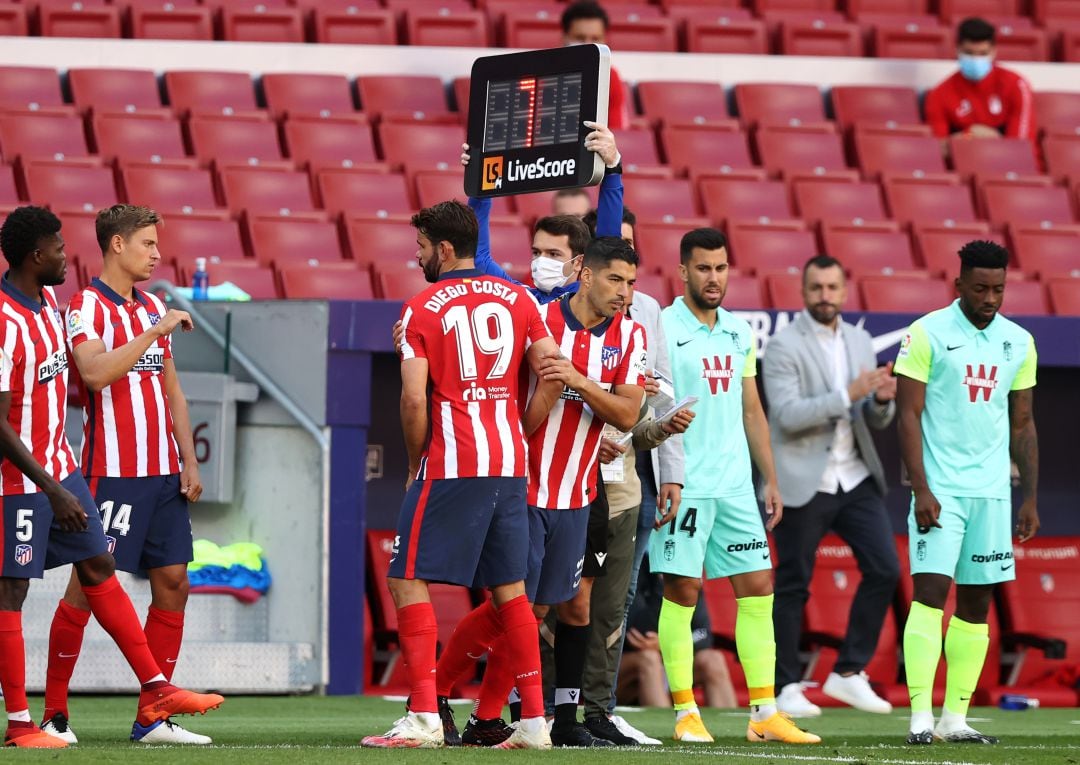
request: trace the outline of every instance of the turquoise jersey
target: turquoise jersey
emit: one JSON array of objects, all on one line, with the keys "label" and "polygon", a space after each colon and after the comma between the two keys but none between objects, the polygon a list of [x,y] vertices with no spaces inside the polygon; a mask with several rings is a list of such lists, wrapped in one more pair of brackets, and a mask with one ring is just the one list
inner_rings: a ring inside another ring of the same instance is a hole
[{"label": "turquoise jersey", "polygon": [[749,324],[719,307],[716,323],[711,331],[695,317],[680,297],[661,313],[667,343],[676,397],[696,396],[695,419],[682,438],[686,465],[683,497],[712,498],[753,493],[750,453],[744,429],[742,395],[744,379],[756,376],[756,353],[755,340]]},{"label": "turquoise jersey", "polygon": [[923,461],[929,487],[936,495],[1010,499],[1010,433],[1008,393],[1034,387],[1036,380],[1036,351],[1033,337],[1019,325],[998,314],[984,330],[977,329],[963,313],[957,300],[949,306],[926,315],[914,322],[902,342],[894,369],[896,373],[926,383],[925,404],[921,420],[923,439]]}]

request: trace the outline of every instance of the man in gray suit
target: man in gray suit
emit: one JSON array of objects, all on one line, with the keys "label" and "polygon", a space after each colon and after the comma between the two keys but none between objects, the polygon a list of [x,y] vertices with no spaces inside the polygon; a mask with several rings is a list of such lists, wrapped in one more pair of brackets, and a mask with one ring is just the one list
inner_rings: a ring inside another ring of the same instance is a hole
[{"label": "man in gray suit", "polygon": [[763,361],[763,380],[769,407],[768,418],[779,486],[786,503],[784,522],[774,530],[777,553],[774,613],[777,659],[778,709],[795,717],[819,716],[822,710],[804,696],[798,652],[804,611],[819,541],[833,529],[851,546],[863,576],[850,611],[847,631],[834,668],[823,688],[825,694],[864,711],[889,714],[892,705],[874,693],[863,670],[876,648],[881,628],[900,575],[892,528],[882,499],[886,489],[883,471],[869,428],[884,429],[894,419],[896,386],[890,364],[878,368],[869,333],[844,322],[839,313],[846,296],[845,274],[838,260],[823,254],[811,259],[803,270],[803,294],[806,310],[770,340]]}]

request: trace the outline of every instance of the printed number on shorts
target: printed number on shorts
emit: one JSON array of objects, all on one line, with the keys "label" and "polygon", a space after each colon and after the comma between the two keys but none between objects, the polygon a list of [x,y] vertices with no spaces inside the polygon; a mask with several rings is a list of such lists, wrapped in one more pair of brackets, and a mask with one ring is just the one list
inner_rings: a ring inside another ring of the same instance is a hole
[{"label": "printed number on shorts", "polygon": [[486,378],[490,379],[504,376],[509,368],[516,342],[513,330],[513,317],[505,306],[495,303],[487,303],[477,307],[471,312],[463,305],[453,306],[444,314],[442,323],[444,335],[454,331],[462,380],[474,380],[479,376],[477,351],[484,355],[496,357]]},{"label": "printed number on shorts", "polygon": [[680,524],[677,517],[669,523],[669,535],[674,535],[676,531],[676,524],[678,523],[678,529],[686,532],[690,538],[693,538],[697,529],[697,508],[689,507]]},{"label": "printed number on shorts", "polygon": [[15,538],[21,542],[27,542],[31,540],[33,535],[33,522],[32,518],[34,510],[30,509],[19,509],[16,514],[16,527]]},{"label": "printed number on shorts", "polygon": [[107,533],[109,530],[111,521],[111,529],[117,531],[120,535],[125,536],[130,532],[130,515],[132,508],[130,504],[121,504],[113,515],[114,503],[112,500],[107,500],[100,506],[100,511],[103,529]]}]

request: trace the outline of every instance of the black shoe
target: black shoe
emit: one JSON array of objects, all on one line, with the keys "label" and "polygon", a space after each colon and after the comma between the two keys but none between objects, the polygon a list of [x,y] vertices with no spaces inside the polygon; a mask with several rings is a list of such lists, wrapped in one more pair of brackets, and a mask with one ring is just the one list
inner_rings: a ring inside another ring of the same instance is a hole
[{"label": "black shoe", "polygon": [[929,745],[933,743],[934,737],[932,730],[922,730],[924,731],[913,732],[909,732],[906,739],[906,743],[910,745]]},{"label": "black shoe", "polygon": [[605,716],[599,717],[594,717],[586,718],[584,723],[585,727],[594,738],[604,740],[610,742],[616,746],[635,746],[640,743],[619,731],[612,721]]},{"label": "black shoe", "polygon": [[581,723],[575,722],[571,724],[554,725],[551,731],[551,739],[553,747],[609,747],[614,745],[611,741],[596,737]]},{"label": "black shoe", "polygon": [[941,736],[942,740],[948,743],[981,744],[993,745],[999,742],[999,738],[989,735],[983,734],[973,729],[968,729]]},{"label": "black shoe", "polygon": [[501,717],[489,720],[481,720],[471,714],[460,738],[460,745],[478,747],[492,747],[502,743],[512,735],[513,729],[504,722]]},{"label": "black shoe", "polygon": [[437,696],[438,711],[442,725],[445,745],[449,747],[457,747],[462,745],[462,739],[456,725],[452,709],[450,708],[448,696]]}]

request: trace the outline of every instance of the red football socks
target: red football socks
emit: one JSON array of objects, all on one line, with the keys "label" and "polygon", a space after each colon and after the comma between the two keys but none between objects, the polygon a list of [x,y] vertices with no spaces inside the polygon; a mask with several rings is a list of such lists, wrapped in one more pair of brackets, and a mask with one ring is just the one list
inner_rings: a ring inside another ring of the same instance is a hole
[{"label": "red football socks", "polygon": [[171,682],[182,643],[184,623],[184,612],[160,609],[151,605],[148,610],[144,631],[149,648],[162,674]]},{"label": "red football socks", "polygon": [[522,707],[521,711],[522,719],[544,716],[544,708],[536,618],[525,594],[506,603],[499,609],[504,629],[502,644],[507,651],[514,683],[521,698]]},{"label": "red football socks", "polygon": [[119,647],[142,685],[162,673],[147,645],[147,640],[132,603],[114,575],[98,585],[82,587],[94,616]]},{"label": "red football socks", "polygon": [[0,687],[3,693],[7,713],[21,712],[28,709],[28,704],[25,686],[25,649],[22,628],[22,616],[20,611],[0,611]]},{"label": "red football socks", "polygon": [[81,650],[85,628],[91,616],[90,611],[75,608],[62,599],[58,605],[50,629],[45,697],[45,707],[43,719],[47,721],[58,712],[69,718],[67,705],[70,680]]},{"label": "red football socks", "polygon": [[[474,715],[480,720],[490,720],[501,717],[508,696],[514,685],[513,657],[510,655],[509,644],[504,633],[491,648]],[[534,642],[536,631],[534,619],[533,624]]]},{"label": "red football socks", "polygon": [[436,663],[437,625],[433,605],[429,602],[412,604],[398,609],[398,633],[410,683],[410,711],[421,713],[437,713],[436,684]]},{"label": "red football socks", "polygon": [[454,686],[469,669],[475,667],[477,658],[484,654],[501,633],[502,626],[498,610],[490,599],[466,615],[459,623],[443,651],[437,664],[436,682],[437,694],[441,696],[449,696]]}]

